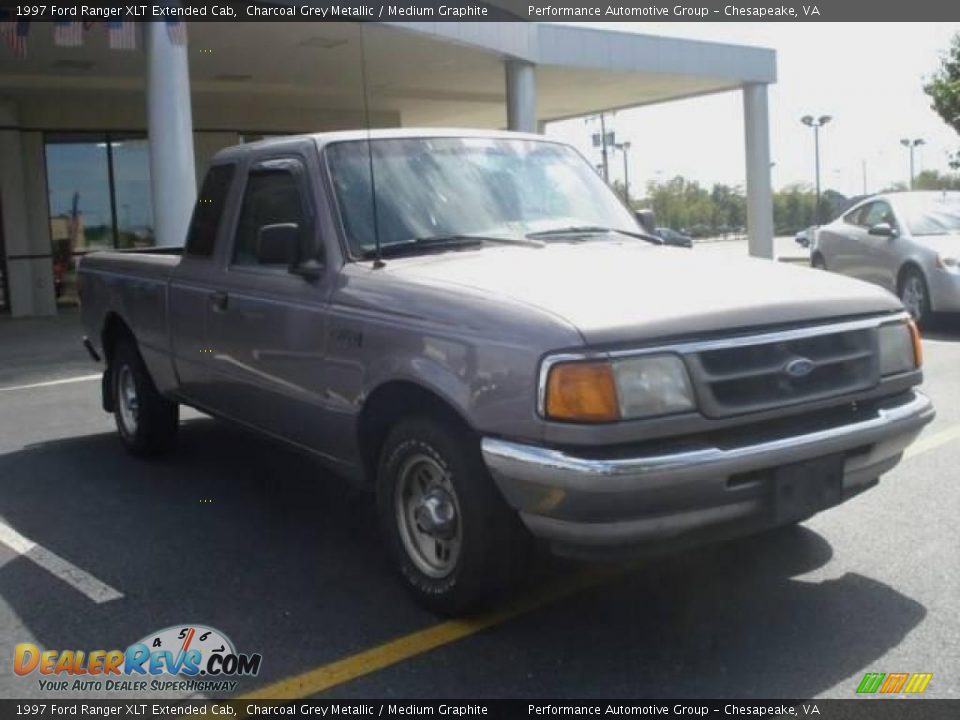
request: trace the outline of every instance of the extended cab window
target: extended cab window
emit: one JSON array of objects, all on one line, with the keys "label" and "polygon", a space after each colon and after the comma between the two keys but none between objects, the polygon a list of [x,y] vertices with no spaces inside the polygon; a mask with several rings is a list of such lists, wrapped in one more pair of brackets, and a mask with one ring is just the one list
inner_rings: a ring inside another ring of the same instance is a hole
[{"label": "extended cab window", "polygon": [[212,256],[227,197],[236,168],[233,164],[213,165],[208,171],[201,188],[187,235],[186,255],[196,257],[208,257]]},{"label": "extended cab window", "polygon": [[233,264],[246,265],[260,265],[257,255],[257,242],[259,231],[263,226],[284,223],[296,223],[303,233],[306,225],[298,176],[291,169],[254,169],[249,175],[237,227],[233,259]]}]

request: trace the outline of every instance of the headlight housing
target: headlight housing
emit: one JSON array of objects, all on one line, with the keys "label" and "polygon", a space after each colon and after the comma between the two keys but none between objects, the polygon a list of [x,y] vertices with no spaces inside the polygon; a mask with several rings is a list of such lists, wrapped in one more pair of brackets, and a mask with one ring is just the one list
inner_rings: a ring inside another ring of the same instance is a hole
[{"label": "headlight housing", "polygon": [[922,347],[918,330],[913,320],[883,325],[878,328],[878,343],[880,374],[884,376],[907,372],[919,368],[922,364]]},{"label": "headlight housing", "polygon": [[957,257],[938,254],[937,256],[936,263],[939,268],[951,272],[960,272],[960,261]]},{"label": "headlight housing", "polygon": [[653,355],[616,358],[610,360],[557,362],[549,366],[543,396],[542,414],[548,419],[576,422],[595,423],[667,415],[691,410],[696,407],[692,385],[684,363],[679,356],[672,354]]}]

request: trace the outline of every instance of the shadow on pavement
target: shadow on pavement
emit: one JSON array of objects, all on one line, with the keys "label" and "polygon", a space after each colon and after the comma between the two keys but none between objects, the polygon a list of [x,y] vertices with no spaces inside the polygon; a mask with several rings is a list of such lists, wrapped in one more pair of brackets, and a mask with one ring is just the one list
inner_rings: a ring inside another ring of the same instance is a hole
[{"label": "shadow on pavement", "polygon": [[[328,477],[312,459],[212,419],[185,422],[178,451],[163,460],[142,463],[126,454],[111,433],[45,443],[0,456],[0,518],[22,534],[122,592],[122,599],[98,605],[23,557],[0,565],[0,598],[12,608],[26,632],[48,648],[98,649],[123,648],[155,629],[195,621],[226,632],[240,652],[261,652],[265,658],[261,677],[240,687],[244,692],[434,623],[436,619],[412,604],[384,561],[369,495]],[[331,691],[335,695],[415,697],[566,696],[812,696],[864,668],[898,642],[925,617],[923,606],[884,584],[854,573],[816,583],[791,578],[827,564],[833,552],[823,536],[801,528],[660,557],[612,582],[496,628]],[[570,565],[543,559],[535,575],[571,572]],[[26,681],[7,677],[8,696]]]}]

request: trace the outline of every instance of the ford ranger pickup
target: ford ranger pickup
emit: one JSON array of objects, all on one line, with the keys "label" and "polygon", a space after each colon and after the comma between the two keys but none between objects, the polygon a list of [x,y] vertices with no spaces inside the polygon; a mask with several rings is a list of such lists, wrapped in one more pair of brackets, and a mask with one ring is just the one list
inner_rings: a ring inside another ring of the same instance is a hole
[{"label": "ford ranger pickup", "polygon": [[80,291],[87,349],[104,363],[102,399],[129,451],[147,457],[173,448],[182,404],[308,450],[337,473],[374,489],[384,537],[401,579],[422,603],[442,614],[465,612],[510,583],[534,538],[560,554],[606,558],[648,548],[759,532],[804,520],[873,486],[935,414],[931,403],[921,392],[921,341],[897,297],[861,281],[760,259],[719,260],[693,250],[669,247],[646,230],[575,149],[540,136],[501,132],[404,129],[329,133],[276,139],[225,149],[215,156],[204,180],[183,248],[91,253],[80,264]]}]

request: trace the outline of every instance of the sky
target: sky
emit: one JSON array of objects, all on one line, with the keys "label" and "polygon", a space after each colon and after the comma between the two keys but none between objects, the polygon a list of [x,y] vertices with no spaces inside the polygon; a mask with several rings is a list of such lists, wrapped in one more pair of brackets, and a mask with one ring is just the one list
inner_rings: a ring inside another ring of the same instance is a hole
[{"label": "sky", "polygon": [[[960,24],[936,23],[589,23],[606,29],[766,47],[776,50],[778,81],[769,90],[772,178],[775,190],[794,183],[813,183],[815,175],[813,130],[799,122],[802,115],[831,115],[833,119],[821,131],[821,185],[851,196],[864,193],[864,163],[868,193],[909,179],[908,151],[899,143],[901,138],[923,138],[926,143],[915,151],[915,170],[934,169],[947,172],[946,151],[960,149],[960,137],[937,116],[922,89],[925,80],[937,69],[940,55],[960,28]],[[745,175],[742,99],[739,91],[618,112],[608,125],[617,131],[617,142],[630,141],[630,187],[681,175],[707,185],[715,183],[743,184]],[[570,141],[599,164],[599,152],[591,147],[590,135],[596,128],[580,119],[548,124],[546,134]],[[609,160],[611,182],[622,178],[623,156],[616,152]]]}]

